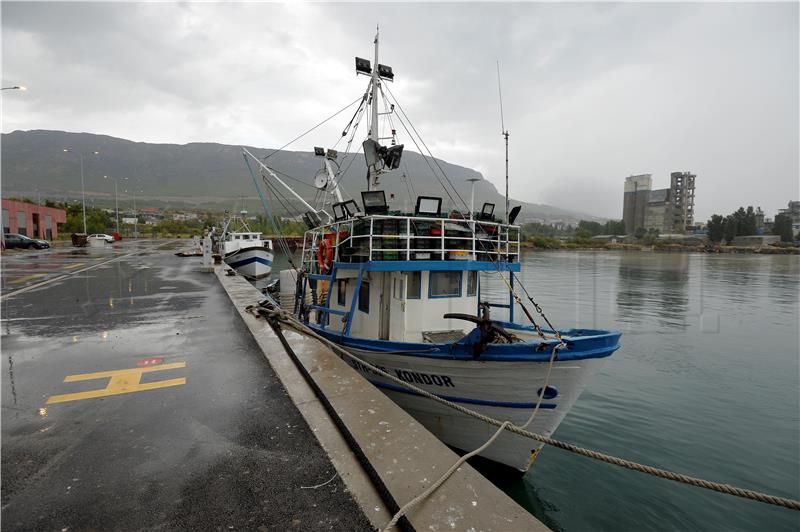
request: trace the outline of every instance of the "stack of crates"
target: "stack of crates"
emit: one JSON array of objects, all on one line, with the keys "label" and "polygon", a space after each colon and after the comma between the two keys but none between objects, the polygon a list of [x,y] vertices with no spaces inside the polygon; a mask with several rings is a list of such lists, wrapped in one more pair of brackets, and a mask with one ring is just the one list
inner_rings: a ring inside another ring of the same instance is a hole
[{"label": "stack of crates", "polygon": [[373,238],[373,248],[384,250],[379,252],[373,253],[373,260],[399,260],[399,254],[398,250],[399,246],[398,240],[399,230],[399,220],[391,219],[376,219],[373,223],[373,235],[381,235]]}]

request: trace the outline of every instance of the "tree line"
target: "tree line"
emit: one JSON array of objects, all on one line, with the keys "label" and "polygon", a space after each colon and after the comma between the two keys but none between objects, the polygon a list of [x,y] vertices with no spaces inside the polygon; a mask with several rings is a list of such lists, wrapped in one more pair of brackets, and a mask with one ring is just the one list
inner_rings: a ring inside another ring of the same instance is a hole
[{"label": "tree line", "polygon": [[623,220],[609,220],[604,223],[593,221],[580,220],[576,226],[568,225],[562,228],[558,228],[551,225],[537,222],[526,223],[522,225],[522,233],[527,237],[539,236],[550,237],[569,237],[585,239],[600,235],[625,235],[625,226]]},{"label": "tree line", "polygon": [[[713,243],[719,243],[723,241],[730,245],[734,238],[738,236],[744,236],[757,235],[758,229],[757,216],[753,207],[749,205],[747,208],[741,207],[734,212],[726,216],[715,214],[707,221],[708,238]],[[775,216],[771,234],[780,236],[782,242],[790,242],[794,241],[791,216],[781,213]]]}]

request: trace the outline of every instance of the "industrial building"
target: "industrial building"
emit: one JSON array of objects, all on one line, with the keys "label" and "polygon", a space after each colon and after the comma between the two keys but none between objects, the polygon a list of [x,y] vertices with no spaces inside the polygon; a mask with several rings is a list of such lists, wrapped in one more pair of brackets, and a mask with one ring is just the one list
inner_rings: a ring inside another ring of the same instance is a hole
[{"label": "industrial building", "polygon": [[652,174],[632,175],[626,178],[624,190],[623,217],[627,234],[634,235],[639,228],[656,231],[660,234],[683,234],[694,221],[695,181],[696,175],[689,172],[671,172],[670,188],[664,189],[652,190]]},{"label": "industrial building", "polygon": [[634,234],[637,228],[645,226],[645,215],[650,196],[652,185],[652,178],[651,174],[643,174],[641,175],[632,175],[626,178],[624,192],[623,217],[626,234]]},{"label": "industrial building", "polygon": [[14,233],[33,238],[51,240],[58,237],[58,224],[66,223],[66,210],[54,208],[31,203],[3,198],[2,206],[3,233]]}]

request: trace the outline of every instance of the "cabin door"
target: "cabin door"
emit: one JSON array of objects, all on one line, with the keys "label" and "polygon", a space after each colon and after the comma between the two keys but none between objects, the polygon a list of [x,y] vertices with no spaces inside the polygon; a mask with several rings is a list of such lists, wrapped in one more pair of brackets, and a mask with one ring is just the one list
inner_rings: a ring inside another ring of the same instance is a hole
[{"label": "cabin door", "polygon": [[390,332],[391,300],[392,302],[392,285],[393,273],[387,272],[383,272],[381,276],[380,307],[379,321],[379,339],[388,341]]},{"label": "cabin door", "polygon": [[405,341],[405,310],[407,290],[406,283],[406,275],[402,273],[394,273],[392,276],[390,314],[390,334],[389,339],[395,341]]}]

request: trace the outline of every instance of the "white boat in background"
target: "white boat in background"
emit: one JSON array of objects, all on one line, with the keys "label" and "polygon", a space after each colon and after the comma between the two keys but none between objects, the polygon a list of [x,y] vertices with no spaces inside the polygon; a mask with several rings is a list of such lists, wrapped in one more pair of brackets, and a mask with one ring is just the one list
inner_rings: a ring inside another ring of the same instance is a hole
[{"label": "white boat in background", "polygon": [[245,220],[247,211],[241,211],[239,216],[231,215],[226,217],[223,229],[221,252],[224,262],[238,273],[256,279],[267,276],[271,271],[274,256],[272,242],[262,238],[262,233],[251,231]]}]

